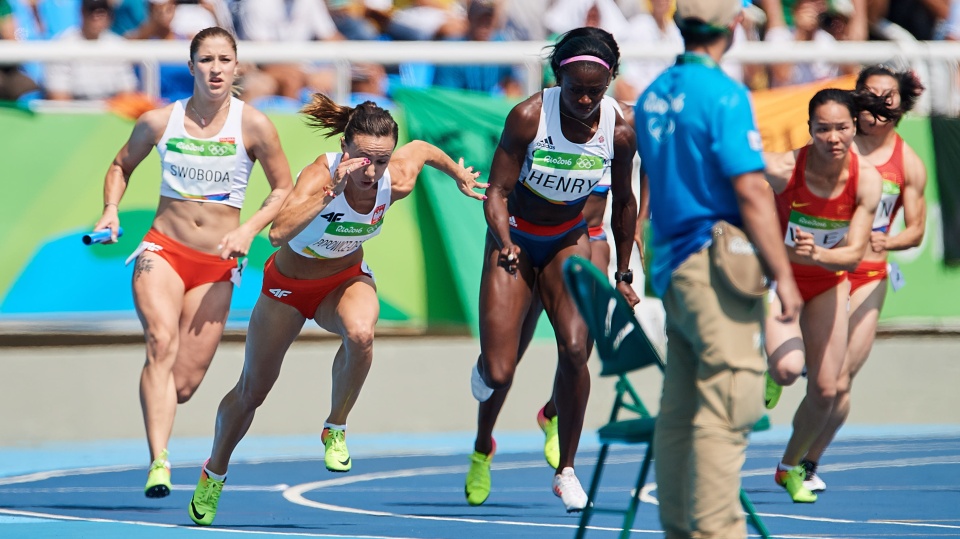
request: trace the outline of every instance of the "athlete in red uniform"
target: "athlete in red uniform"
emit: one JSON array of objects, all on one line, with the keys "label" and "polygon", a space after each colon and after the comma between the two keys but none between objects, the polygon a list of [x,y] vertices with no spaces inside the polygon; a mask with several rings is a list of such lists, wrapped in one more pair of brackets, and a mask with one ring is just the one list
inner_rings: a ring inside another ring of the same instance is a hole
[{"label": "athlete in red uniform", "polygon": [[[799,321],[784,323],[770,315],[765,326],[769,374],[780,386],[793,384],[806,366],[808,378],[806,395],[794,417],[793,432],[775,475],[776,482],[785,487],[794,502],[815,502],[816,496],[803,486],[805,471],[799,462],[825,424],[833,406],[839,374],[846,348],[848,286],[845,272],[854,269],[861,260],[869,242],[871,224],[880,199],[881,178],[874,166],[851,151],[858,113],[864,108],[885,112],[882,98],[835,89],[819,91],[809,103],[809,122],[812,144],[799,150],[767,156],[767,179],[777,196],[777,205],[794,274],[805,302]],[[769,313],[781,312],[775,297]]]},{"label": "athlete in red uniform", "polygon": [[[863,70],[858,77],[857,89],[885,97],[893,114],[888,117],[879,117],[865,111],[860,113],[854,142],[863,159],[875,164],[883,179],[882,197],[873,224],[869,247],[860,265],[849,273],[850,287],[848,345],[837,385],[837,396],[828,421],[802,461],[806,471],[805,485],[812,491],[825,490],[826,484],[817,476],[816,468],[825,450],[849,415],[852,380],[867,360],[875,337],[877,324],[887,290],[887,252],[919,246],[924,236],[926,209],[924,199],[926,169],[919,157],[896,133],[895,128],[904,114],[911,110],[924,89],[913,72],[895,72],[883,66],[872,66]],[[903,210],[905,228],[897,234],[891,235],[891,228],[901,206]],[[893,280],[895,290],[900,286]]]}]

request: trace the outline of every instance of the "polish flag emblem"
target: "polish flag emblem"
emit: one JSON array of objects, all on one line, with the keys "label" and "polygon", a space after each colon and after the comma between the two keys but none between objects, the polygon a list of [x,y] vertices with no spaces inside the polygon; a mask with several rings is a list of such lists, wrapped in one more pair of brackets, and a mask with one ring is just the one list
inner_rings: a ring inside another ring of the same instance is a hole
[{"label": "polish flag emblem", "polygon": [[371,224],[375,224],[381,221],[385,212],[385,204],[382,204],[374,209]]}]

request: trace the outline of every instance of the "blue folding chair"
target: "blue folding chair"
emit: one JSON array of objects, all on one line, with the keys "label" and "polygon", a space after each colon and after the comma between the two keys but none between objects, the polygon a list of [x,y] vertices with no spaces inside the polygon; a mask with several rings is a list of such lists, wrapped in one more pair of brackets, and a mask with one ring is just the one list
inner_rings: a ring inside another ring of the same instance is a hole
[{"label": "blue folding chair", "polygon": [[[641,490],[645,483],[653,456],[653,440],[656,418],[648,411],[638,393],[628,379],[626,374],[655,365],[662,375],[665,366],[659,353],[649,340],[620,293],[611,286],[605,275],[589,261],[574,255],[564,263],[563,272],[565,282],[596,343],[596,348],[601,361],[601,376],[617,376],[616,394],[608,423],[598,430],[601,448],[589,489],[587,507],[582,511],[576,539],[584,538],[591,516],[596,512],[620,514],[624,516],[620,538],[627,539],[638,509]],[[637,480],[626,509],[598,507],[594,504],[610,445],[615,443],[624,444],[646,444],[646,449]],[[769,538],[769,533],[757,514],[746,493],[741,488],[740,499],[750,522],[762,537]],[[767,428],[769,424],[765,417],[754,429]],[[621,412],[631,413],[621,419]]]}]

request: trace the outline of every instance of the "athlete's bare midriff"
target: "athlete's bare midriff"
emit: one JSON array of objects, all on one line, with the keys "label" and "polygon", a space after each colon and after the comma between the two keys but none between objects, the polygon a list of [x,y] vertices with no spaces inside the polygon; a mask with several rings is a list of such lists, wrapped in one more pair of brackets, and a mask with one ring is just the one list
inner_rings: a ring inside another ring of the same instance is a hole
[{"label": "athlete's bare midriff", "polygon": [[341,258],[320,259],[301,255],[293,251],[289,246],[284,244],[276,254],[275,261],[277,269],[286,277],[294,279],[307,280],[321,279],[332,276],[358,264],[363,261],[363,251],[362,247]]},{"label": "athlete's bare midriff", "polygon": [[572,205],[553,204],[540,198],[536,195],[528,191],[526,187],[518,183],[508,200],[508,210],[511,215],[519,217],[531,223],[539,225],[549,226],[562,224],[570,221],[581,214],[586,203],[586,197],[581,201]]},{"label": "athlete's bare midriff", "polygon": [[178,242],[198,251],[211,254],[220,254],[218,246],[225,235],[239,226],[240,220],[240,209],[223,204],[173,199],[161,196],[156,215],[153,222],[153,228]]}]

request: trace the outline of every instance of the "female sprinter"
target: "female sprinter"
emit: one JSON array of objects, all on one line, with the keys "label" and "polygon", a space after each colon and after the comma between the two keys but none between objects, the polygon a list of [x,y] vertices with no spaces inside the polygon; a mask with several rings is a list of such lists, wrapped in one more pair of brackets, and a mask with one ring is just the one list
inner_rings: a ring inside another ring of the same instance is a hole
[{"label": "female sprinter", "polygon": [[[582,211],[588,230],[590,250],[590,261],[602,271],[606,272],[610,264],[610,249],[606,232],[603,225],[606,212],[611,180],[609,171],[606,171],[600,183],[592,190]],[[550,400],[537,412],[537,423],[545,435],[544,455],[549,467],[556,469],[559,465],[559,451],[558,421],[554,394],[551,394]],[[539,305],[536,309],[531,310],[524,325],[518,362],[522,357],[531,340],[543,306]],[[618,102],[619,107],[618,111],[623,115],[628,125],[633,126],[633,107]],[[528,320],[533,316],[533,324]]]},{"label": "female sprinter", "polygon": [[[859,112],[866,109],[875,113],[887,112],[881,97],[835,89],[818,91],[809,103],[809,125],[812,144],[798,150],[765,156],[768,181],[776,194],[778,212],[794,274],[804,302],[799,320],[786,325],[769,316],[766,325],[766,344],[770,376],[780,385],[792,385],[806,365],[808,381],[806,395],[795,414],[792,434],[775,475],[776,482],[785,488],[795,502],[815,502],[816,496],[803,486],[805,472],[800,460],[823,428],[832,409],[837,390],[837,383],[847,344],[847,299],[850,291],[846,273],[859,265],[869,242],[870,230],[881,193],[881,178],[874,166],[851,150]],[[775,299],[769,313],[781,312]]]},{"label": "female sprinter", "polygon": [[[836,399],[827,423],[801,462],[806,471],[805,485],[813,492],[825,490],[826,485],[816,472],[821,456],[849,415],[852,380],[866,362],[874,341],[878,320],[887,292],[887,252],[919,246],[923,239],[926,222],[926,208],[924,198],[926,171],[924,164],[911,147],[897,134],[895,129],[903,115],[911,110],[924,89],[913,72],[896,72],[879,65],[865,68],[859,75],[855,89],[886,97],[891,117],[878,117],[864,110],[858,117],[858,129],[854,141],[861,156],[874,164],[883,177],[882,197],[873,224],[869,246],[861,264],[848,274],[850,285],[849,323],[847,352],[838,378]],[[896,235],[890,235],[890,228],[901,206],[904,214],[904,229]]]},{"label": "female sprinter", "polygon": [[380,312],[373,272],[364,264],[362,244],[379,233],[389,206],[410,194],[425,163],[453,177],[462,193],[474,199],[485,198],[471,189],[487,185],[475,182],[479,173],[452,161],[443,151],[423,141],[414,141],[395,149],[399,128],[389,112],[368,101],[353,108],[338,105],[322,94],[315,94],[314,101],[303,109],[311,126],[341,135],[341,153],[322,154],[301,172],[296,184],[270,231],[270,240],[281,248],[267,260],[262,292],[253,310],[247,336],[245,364],[238,383],[223,399],[218,410],[212,454],[204,466],[188,510],[191,520],[200,525],[212,524],[232,453],[251,425],[255,413],[277,380],[285,354],[307,319],[314,319],[318,325],[342,338],[332,369],[332,407],[320,436],[325,446],[325,466],[333,472],[348,472],[353,465],[344,439],[348,416],[357,399],[372,362],[374,330]]},{"label": "female sprinter", "polygon": [[[115,242],[119,226],[118,205],[134,170],[155,146],[162,162],[160,201],[152,227],[128,262],[136,258],[133,279],[133,297],[146,339],[146,360],[140,378],[140,397],[151,461],[145,491],[146,497],[166,497],[171,489],[167,444],[172,431],[177,404],[188,401],[201,383],[219,344],[230,305],[234,283],[240,284],[240,270],[236,258],[246,256],[254,237],[274,219],[292,186],[291,174],[274,125],[265,115],[231,96],[237,65],[236,42],[230,33],[216,26],[200,31],[191,42],[189,67],[195,79],[193,96],[140,116],[130,137],[111,164],[105,177],[103,214],[94,229],[110,229]],[[272,190],[256,213],[241,225],[240,214],[251,169],[255,160],[259,160]]]},{"label": "female sprinter", "polygon": [[480,289],[480,328],[481,354],[472,376],[473,395],[480,401],[477,435],[464,490],[469,504],[483,504],[490,492],[490,465],[495,449],[492,432],[517,366],[523,322],[540,301],[555,330],[558,346],[558,372],[555,387],[560,453],[552,488],[568,511],[580,511],[588,500],[574,472],[574,462],[589,392],[590,379],[587,368],[589,332],[562,280],[562,265],[571,254],[589,258],[591,251],[582,211],[590,193],[608,171],[612,177],[613,209],[612,226],[617,247],[617,287],[631,306],[639,301],[629,284],[632,274],[627,266],[633,244],[637,210],[631,187],[631,167],[636,148],[634,132],[617,111],[616,101],[604,95],[619,66],[619,48],[610,33],[597,28],[578,28],[564,35],[554,47],[550,61],[559,85],[525,99],[510,112],[493,159],[485,211],[488,231]]}]

